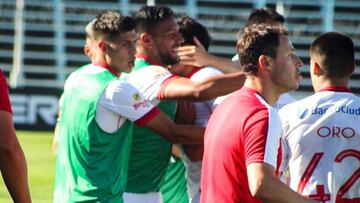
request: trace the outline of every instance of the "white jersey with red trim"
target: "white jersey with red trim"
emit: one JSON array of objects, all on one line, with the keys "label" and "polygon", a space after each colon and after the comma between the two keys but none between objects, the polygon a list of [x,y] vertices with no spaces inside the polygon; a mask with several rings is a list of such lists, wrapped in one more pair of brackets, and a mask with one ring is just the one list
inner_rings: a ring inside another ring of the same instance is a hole
[{"label": "white jersey with red trim", "polygon": [[174,75],[169,71],[163,67],[161,66],[154,65],[150,65],[145,68],[144,68],[140,71],[135,71],[128,75],[127,81],[131,84],[135,86],[144,96],[147,100],[149,100],[154,106],[158,105],[160,101],[159,95],[163,89],[162,88],[166,85],[162,84],[168,79],[174,77]]},{"label": "white jersey with red trim", "polygon": [[281,171],[285,171],[288,167],[290,174],[290,187],[294,190],[301,194],[326,203],[332,202],[341,203],[347,202],[354,203],[360,203],[360,98],[349,92],[344,88],[328,88],[304,99],[285,106],[280,112],[283,128],[282,142],[283,156],[281,167]]}]

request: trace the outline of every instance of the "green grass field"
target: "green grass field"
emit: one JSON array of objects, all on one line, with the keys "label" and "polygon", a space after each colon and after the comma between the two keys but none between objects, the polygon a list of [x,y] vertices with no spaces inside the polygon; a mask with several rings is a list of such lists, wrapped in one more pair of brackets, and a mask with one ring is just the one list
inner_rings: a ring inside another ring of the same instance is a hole
[{"label": "green grass field", "polygon": [[[54,179],[54,175],[55,157],[52,151],[52,132],[40,132],[18,131],[17,134],[26,157],[28,168],[29,183],[32,199],[34,203],[48,203],[52,202],[53,190]],[[0,178],[0,203],[11,203],[12,201],[4,184],[2,178]]]}]

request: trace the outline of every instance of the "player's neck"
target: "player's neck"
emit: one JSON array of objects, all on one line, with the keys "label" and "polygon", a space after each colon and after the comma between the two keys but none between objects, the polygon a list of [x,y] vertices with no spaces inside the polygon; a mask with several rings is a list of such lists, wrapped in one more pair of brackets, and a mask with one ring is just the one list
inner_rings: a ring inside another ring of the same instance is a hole
[{"label": "player's neck", "polygon": [[277,91],[276,87],[265,80],[265,81],[260,79],[256,77],[249,77],[245,80],[244,87],[245,87],[253,89],[257,91],[257,93],[261,95],[268,103],[268,104],[272,106],[274,104],[275,104],[282,92]]},{"label": "player's neck", "polygon": [[314,90],[316,92],[317,92],[323,89],[331,87],[343,87],[348,88],[349,86],[349,80],[348,78],[338,79],[332,79],[322,78],[318,78],[317,80],[313,82]]},{"label": "player's neck", "polygon": [[141,48],[137,48],[137,54],[141,55],[146,56],[146,58],[148,61],[149,62],[153,65],[157,65],[166,67],[166,65],[162,63],[161,59],[157,56],[156,55],[153,51],[139,47]]}]

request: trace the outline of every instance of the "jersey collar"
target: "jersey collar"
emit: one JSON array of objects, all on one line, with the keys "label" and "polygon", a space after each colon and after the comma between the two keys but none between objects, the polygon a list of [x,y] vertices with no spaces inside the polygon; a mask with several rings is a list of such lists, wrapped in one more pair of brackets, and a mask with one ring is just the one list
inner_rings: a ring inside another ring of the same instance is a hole
[{"label": "jersey collar", "polygon": [[265,102],[269,104],[270,103],[266,100],[268,99],[266,99],[256,90],[248,87],[244,87],[244,86],[241,88],[250,93],[259,95]]},{"label": "jersey collar", "polygon": [[93,63],[93,65],[98,66],[104,68],[108,70],[114,75],[117,77],[120,77],[120,73],[116,72],[114,68],[105,63],[97,62],[95,63]]},{"label": "jersey collar", "polygon": [[330,87],[326,87],[319,90],[319,92],[325,91],[329,91],[342,92],[347,92],[351,93],[352,92],[348,87],[340,86],[328,86]]},{"label": "jersey collar", "polygon": [[149,64],[154,65],[163,66],[164,68],[164,65],[160,63],[155,62],[154,60],[150,59],[150,57],[142,53],[136,53],[135,56],[137,58],[142,59],[148,62]]}]

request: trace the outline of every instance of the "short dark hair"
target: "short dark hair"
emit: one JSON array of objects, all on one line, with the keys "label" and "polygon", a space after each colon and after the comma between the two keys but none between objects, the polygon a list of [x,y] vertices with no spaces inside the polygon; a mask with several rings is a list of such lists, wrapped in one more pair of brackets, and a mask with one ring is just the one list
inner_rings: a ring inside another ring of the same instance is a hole
[{"label": "short dark hair", "polygon": [[354,45],[352,39],[346,35],[341,33],[335,32],[328,32],[317,37],[311,45],[310,50],[311,56],[319,57],[321,70],[324,71],[325,76],[329,78],[342,78],[347,77],[351,75],[353,71],[355,59],[354,54]]},{"label": "short dark hair", "polygon": [[179,30],[182,35],[184,39],[184,44],[190,44],[195,45],[193,38],[196,37],[207,51],[208,49],[210,44],[211,38],[206,28],[194,19],[187,16],[182,16],[177,18],[177,23],[179,26]]},{"label": "short dark hair", "polygon": [[258,70],[258,59],[261,55],[265,55],[276,59],[278,49],[280,44],[280,35],[287,35],[287,31],[283,26],[279,26],[266,24],[255,24],[245,28],[242,36],[238,39],[237,46],[237,51],[239,55],[240,60],[240,64],[243,68],[244,73],[251,75],[255,75]]},{"label": "short dark hair", "polygon": [[170,18],[174,18],[174,13],[169,7],[162,5],[159,5],[155,6],[144,6],[137,12],[136,13],[134,19],[135,17],[136,25],[136,29],[138,33],[143,32],[151,32],[157,24],[158,24]]},{"label": "short dark hair", "polygon": [[273,9],[269,8],[257,8],[259,9],[254,9],[249,16],[246,23],[246,26],[249,26],[254,24],[269,23],[273,22],[277,22],[282,24],[285,23],[285,18],[280,14]]},{"label": "short dark hair", "polygon": [[119,34],[130,31],[135,29],[135,22],[131,17],[127,16],[123,16],[119,13],[115,11],[104,11],[97,16],[95,21],[93,24],[94,38],[97,39],[100,37],[104,37],[107,41],[108,40],[112,41],[119,37]]}]

